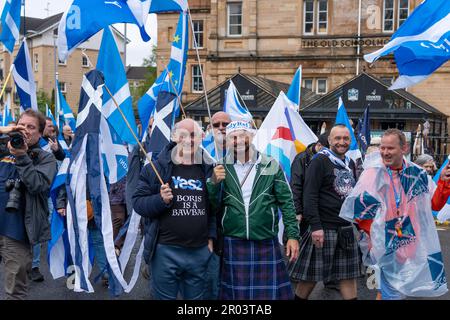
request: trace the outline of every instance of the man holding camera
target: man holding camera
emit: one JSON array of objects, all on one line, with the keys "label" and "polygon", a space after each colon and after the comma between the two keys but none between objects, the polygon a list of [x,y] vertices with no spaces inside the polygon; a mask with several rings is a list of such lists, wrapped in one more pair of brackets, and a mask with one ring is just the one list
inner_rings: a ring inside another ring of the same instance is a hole
[{"label": "man holding camera", "polygon": [[9,134],[10,138],[0,160],[0,252],[4,265],[4,285],[7,299],[25,299],[28,291],[28,281],[27,272],[30,268],[31,262],[31,249],[33,245],[50,240],[50,227],[48,219],[48,205],[47,200],[50,187],[57,170],[56,160],[52,154],[44,151],[39,147],[39,142],[45,127],[45,117],[36,111],[29,109],[20,115],[16,130]]}]

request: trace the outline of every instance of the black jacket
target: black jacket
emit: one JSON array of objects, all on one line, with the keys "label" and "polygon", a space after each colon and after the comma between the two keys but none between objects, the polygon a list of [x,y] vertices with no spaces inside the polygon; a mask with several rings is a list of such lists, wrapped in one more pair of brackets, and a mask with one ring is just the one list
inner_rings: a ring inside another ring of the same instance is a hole
[{"label": "black jacket", "polygon": [[57,164],[53,155],[43,150],[37,145],[30,148],[27,154],[16,158],[16,168],[25,190],[25,198],[26,204],[24,221],[27,234],[31,245],[42,243],[51,239],[50,230],[50,226],[48,218],[49,213],[48,204],[48,199],[50,188],[57,171]]},{"label": "black jacket", "polygon": [[[171,204],[167,205],[162,199],[160,195],[160,191],[161,185],[155,173],[150,164],[148,164],[142,169],[133,198],[133,209],[144,218],[144,258],[147,264],[152,260],[155,247],[158,241],[159,229],[159,217],[169,211]],[[164,148],[159,155],[156,161],[153,162],[162,179],[165,183],[170,181],[173,167],[173,163],[171,157],[172,149],[177,145],[172,142]],[[216,239],[216,220],[213,211],[209,209],[210,215],[208,222],[208,238]],[[212,175],[213,167],[203,162],[202,166],[206,181]],[[209,200],[206,192],[206,197],[207,205],[209,205]]]}]

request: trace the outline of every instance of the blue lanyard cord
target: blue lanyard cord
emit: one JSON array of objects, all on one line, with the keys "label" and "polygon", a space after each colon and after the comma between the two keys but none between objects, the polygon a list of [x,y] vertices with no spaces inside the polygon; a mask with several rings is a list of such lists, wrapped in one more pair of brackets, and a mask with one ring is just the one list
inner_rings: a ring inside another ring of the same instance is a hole
[{"label": "blue lanyard cord", "polygon": [[[389,175],[392,185],[394,192],[395,199],[397,211],[400,207],[401,199],[401,195],[400,190],[397,192],[394,181],[392,171],[390,168],[387,168],[387,171]],[[400,180],[400,172],[397,174],[399,175],[398,179]]]}]

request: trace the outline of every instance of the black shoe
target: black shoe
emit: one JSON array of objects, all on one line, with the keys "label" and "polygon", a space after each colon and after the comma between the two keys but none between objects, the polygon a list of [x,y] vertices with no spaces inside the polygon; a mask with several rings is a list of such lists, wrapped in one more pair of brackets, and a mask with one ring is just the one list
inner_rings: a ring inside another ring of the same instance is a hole
[{"label": "black shoe", "polygon": [[35,268],[32,268],[30,275],[31,276],[31,280],[35,282],[40,282],[44,281],[44,277],[40,272],[38,267],[33,267]]}]

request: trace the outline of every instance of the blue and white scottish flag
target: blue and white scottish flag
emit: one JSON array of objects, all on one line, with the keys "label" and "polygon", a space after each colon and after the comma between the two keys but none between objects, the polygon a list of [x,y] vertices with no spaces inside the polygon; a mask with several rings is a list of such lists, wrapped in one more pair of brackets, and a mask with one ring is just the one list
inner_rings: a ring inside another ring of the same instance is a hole
[{"label": "blue and white scottish flag", "polygon": [[232,121],[243,121],[252,122],[252,116],[248,109],[240,103],[240,102],[237,90],[232,80],[230,80],[229,86],[227,90],[226,97],[223,109],[223,111],[229,115]]},{"label": "blue and white scottish flag", "polygon": [[344,124],[348,129],[350,133],[351,140],[350,147],[346,154],[349,157],[355,161],[359,158],[363,158],[362,157],[360,150],[359,150],[357,141],[355,136],[354,131],[351,125],[344,105],[341,97],[339,97],[339,101],[338,110],[335,123],[338,124]]},{"label": "blue and white scottish flag", "polygon": [[170,92],[160,91],[158,96],[157,103],[154,114],[154,119],[150,142],[147,152],[151,152],[155,156],[170,142],[170,138],[172,125],[172,116],[174,111],[176,100],[176,96]]},{"label": "blue and white scottish flag", "polygon": [[[180,13],[180,15],[176,32],[173,39],[171,50],[171,58],[167,67],[156,80],[143,97],[139,100],[138,105],[139,116],[143,127],[143,137],[145,137],[147,125],[153,113],[157,102],[157,98],[160,91],[170,92],[176,95],[180,95],[182,91],[186,67],[188,45],[189,25],[188,16],[186,12]],[[175,111],[173,115],[172,123],[174,123],[175,118],[178,117],[180,107],[177,99],[175,102]]]},{"label": "blue and white scottish flag", "polygon": [[380,57],[389,54],[393,51],[400,76],[390,88],[390,90],[408,87],[423,81],[442,65],[450,59],[450,1],[446,0],[424,0],[413,12],[410,16],[393,35],[390,42],[381,49],[366,55],[364,57],[367,62],[372,63]]},{"label": "blue and white scottish flag", "polygon": [[24,38],[21,46],[12,66],[12,73],[16,87],[20,100],[20,105],[23,110],[31,108],[37,111],[38,109],[36,93],[36,87],[28,48],[26,38]]},{"label": "blue and white scottish flag", "polygon": [[113,35],[108,27],[104,29],[102,42],[99,55],[97,62],[97,70],[102,71],[105,79],[105,83],[125,116],[133,131],[133,134],[126,124],[120,112],[114,103],[113,100],[104,88],[103,101],[103,105],[102,112],[122,140],[130,144],[136,144],[137,131],[129,85],[125,72],[124,66]]},{"label": "blue and white scottish flag", "polygon": [[84,76],[80,96],[80,104],[77,122],[77,132],[74,139],[71,158],[67,171],[66,187],[68,200],[67,211],[67,227],[71,253],[75,268],[75,283],[74,290],[78,292],[82,291],[93,292],[93,288],[89,278],[91,267],[89,259],[87,219],[87,189],[89,192],[89,198],[93,208],[95,223],[97,227],[102,233],[105,252],[108,264],[108,271],[123,288],[129,288],[123,276],[123,271],[118,262],[115,252],[112,228],[111,212],[105,174],[103,168],[103,160],[101,146],[101,119],[102,97],[104,80],[102,73],[94,69]]},{"label": "blue and white scottish flag", "polygon": [[2,118],[2,126],[7,126],[9,123],[14,121],[13,116],[11,112],[11,99],[10,94],[8,94],[6,103],[5,104],[3,111]]},{"label": "blue and white scottish flag", "polygon": [[214,136],[212,132],[209,132],[205,137],[202,142],[202,145],[203,149],[207,151],[211,157],[211,158],[215,159],[216,155],[216,150],[214,140]]},{"label": "blue and white scottish flag", "polygon": [[22,0],[5,0],[5,1],[1,16],[1,29],[0,40],[4,45],[10,54],[14,51],[15,42],[17,41],[19,37],[21,8],[21,4]]},{"label": "blue and white scottish flag", "polygon": [[63,95],[60,88],[59,84],[59,82],[57,86],[58,88],[58,95],[57,106],[59,106],[59,125],[61,132],[62,130],[62,126],[65,125],[69,125],[74,133],[76,130],[76,120],[71,109]]},{"label": "blue and white scottish flag", "polygon": [[296,72],[293,79],[288,91],[286,95],[287,98],[297,106],[297,110],[299,109],[301,98],[301,93],[302,73],[302,66],[299,66],[299,67]]}]

